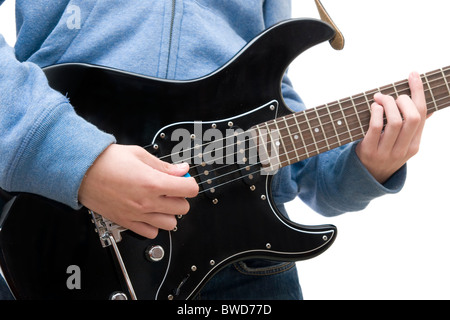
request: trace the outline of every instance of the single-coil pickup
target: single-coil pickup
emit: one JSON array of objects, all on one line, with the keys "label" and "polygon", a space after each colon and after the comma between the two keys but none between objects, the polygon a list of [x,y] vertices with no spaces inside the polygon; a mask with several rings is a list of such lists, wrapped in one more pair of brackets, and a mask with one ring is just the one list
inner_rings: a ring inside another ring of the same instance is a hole
[{"label": "single-coil pickup", "polygon": [[199,181],[199,185],[201,189],[206,196],[210,198],[216,198],[217,194],[217,188],[218,182],[217,173],[213,165],[210,165],[203,161],[200,165],[196,165],[197,175]]},{"label": "single-coil pickup", "polygon": [[260,175],[260,166],[256,164],[252,164],[248,163],[249,164],[238,164],[240,173],[242,178],[242,181],[248,185],[254,185],[257,180],[259,179]]}]

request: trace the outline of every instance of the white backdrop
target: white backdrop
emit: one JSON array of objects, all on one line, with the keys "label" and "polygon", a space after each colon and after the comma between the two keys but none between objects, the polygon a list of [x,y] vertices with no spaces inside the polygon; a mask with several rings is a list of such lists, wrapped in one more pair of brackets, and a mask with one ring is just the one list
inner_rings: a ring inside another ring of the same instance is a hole
[{"label": "white backdrop", "polygon": [[[338,227],[338,237],[332,247],[319,257],[298,263],[299,273],[305,299],[450,299],[450,243],[448,230],[450,223],[448,153],[447,149],[450,139],[450,107],[433,115],[427,122],[420,153],[409,162],[407,183],[401,194],[386,196],[374,201],[362,212],[350,213],[334,218],[324,218],[312,212],[298,200],[288,204],[292,219],[303,224],[333,223]],[[346,47],[341,51],[335,51],[326,43],[312,48],[296,60],[290,68],[290,76],[296,88],[309,107],[313,107],[400,80],[406,79],[410,71],[426,72],[450,65],[450,49],[446,35],[450,27],[448,16],[450,5],[447,1],[437,0],[333,0],[323,0],[324,5],[346,38]],[[12,46],[15,39],[14,0],[8,0],[0,8],[0,31]],[[313,0],[293,0],[293,17],[319,17]]]},{"label": "white backdrop", "polygon": [[[450,138],[449,124],[450,110],[442,110],[431,117],[427,122],[420,153],[408,163],[408,175],[407,184],[400,194],[387,196],[374,201],[363,212],[351,213],[335,218],[324,218],[312,213],[298,200],[288,205],[294,221],[307,224],[334,223],[338,228],[338,237],[333,246],[325,253],[314,259],[297,263],[305,299],[450,299],[450,244],[448,227],[450,222],[449,187],[450,172],[448,167]],[[426,72],[450,65],[450,48],[446,35],[450,28],[450,22],[447,17],[450,7],[449,1],[433,0],[424,1],[418,0],[323,0],[324,5],[346,38],[346,47],[341,51],[335,51],[326,43],[311,49],[296,60],[291,67],[290,74],[296,88],[310,108],[407,78],[410,71]],[[312,0],[293,0],[293,17],[319,17]]]}]

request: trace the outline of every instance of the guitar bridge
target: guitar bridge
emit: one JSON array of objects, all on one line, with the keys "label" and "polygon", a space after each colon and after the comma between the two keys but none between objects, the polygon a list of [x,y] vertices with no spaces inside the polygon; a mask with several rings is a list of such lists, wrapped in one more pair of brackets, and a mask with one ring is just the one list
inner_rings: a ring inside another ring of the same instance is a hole
[{"label": "guitar bridge", "polygon": [[98,214],[91,210],[88,210],[92,217],[92,221],[94,224],[97,232],[99,236],[100,241],[103,247],[107,247],[112,245],[111,240],[111,235],[116,243],[122,241],[121,232],[127,230],[127,229],[103,217],[102,215]]},{"label": "guitar bridge", "polygon": [[137,299],[133,286],[118,247],[117,245],[122,239],[120,232],[127,230],[127,229],[120,226],[98,214],[91,210],[89,210],[90,215],[91,213],[93,223],[94,223],[100,239],[101,244],[104,248],[110,246],[112,246],[115,255],[120,266],[121,271],[127,286],[130,295],[133,300]]}]

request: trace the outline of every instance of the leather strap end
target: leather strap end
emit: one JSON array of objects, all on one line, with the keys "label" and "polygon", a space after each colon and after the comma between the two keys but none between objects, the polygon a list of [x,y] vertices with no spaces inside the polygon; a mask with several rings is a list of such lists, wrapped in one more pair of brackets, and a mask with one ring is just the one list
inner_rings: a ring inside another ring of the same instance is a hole
[{"label": "leather strap end", "polygon": [[329,40],[332,47],[336,50],[341,50],[344,48],[345,40],[343,35],[337,26],[333,21],[322,4],[320,0],[315,0],[315,2],[321,18],[321,20],[328,23],[335,29],[336,33],[333,39]]}]

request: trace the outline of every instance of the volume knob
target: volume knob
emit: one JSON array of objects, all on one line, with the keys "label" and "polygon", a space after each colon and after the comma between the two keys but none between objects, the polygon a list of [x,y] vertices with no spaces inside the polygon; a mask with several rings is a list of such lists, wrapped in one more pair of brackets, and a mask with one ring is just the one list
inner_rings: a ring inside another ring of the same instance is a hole
[{"label": "volume knob", "polygon": [[159,245],[155,245],[157,246],[152,246],[146,249],[146,256],[150,261],[157,262],[163,259],[164,255],[164,249]]}]

